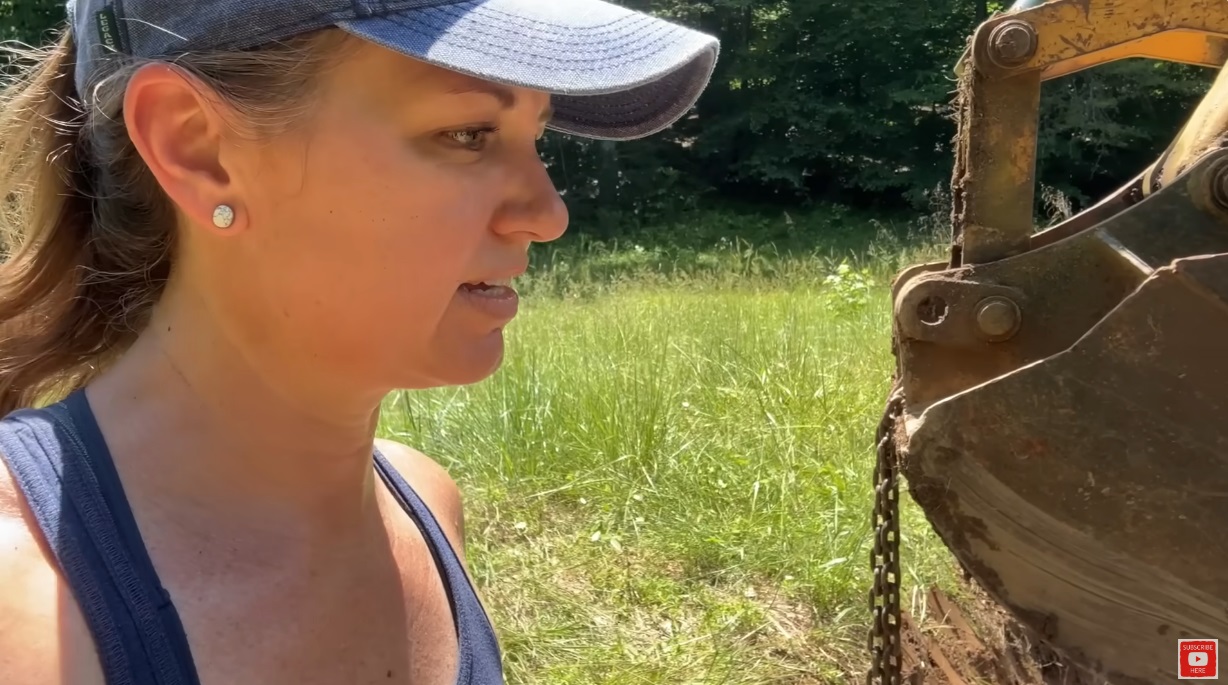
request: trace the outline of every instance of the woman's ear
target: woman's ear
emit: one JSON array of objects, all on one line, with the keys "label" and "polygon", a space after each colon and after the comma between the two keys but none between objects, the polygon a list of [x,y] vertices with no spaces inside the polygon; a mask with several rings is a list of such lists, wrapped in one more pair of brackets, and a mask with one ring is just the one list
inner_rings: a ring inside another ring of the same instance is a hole
[{"label": "woman's ear", "polygon": [[[168,197],[193,224],[233,233],[244,224],[238,205],[237,188],[233,187],[233,174],[225,167],[221,153],[226,124],[216,103],[205,96],[209,92],[199,81],[180,69],[168,64],[154,64],[141,67],[132,77],[125,93],[123,111],[126,126],[134,146]],[[215,221],[219,206],[228,206],[234,214],[230,222]]]}]

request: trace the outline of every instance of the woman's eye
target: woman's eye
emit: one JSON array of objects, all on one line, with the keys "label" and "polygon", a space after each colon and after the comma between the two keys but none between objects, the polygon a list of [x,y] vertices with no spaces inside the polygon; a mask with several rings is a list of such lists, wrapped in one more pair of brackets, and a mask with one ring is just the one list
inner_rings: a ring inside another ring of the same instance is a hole
[{"label": "woman's eye", "polygon": [[498,130],[494,128],[482,128],[480,129],[469,129],[446,132],[445,135],[449,141],[473,151],[479,151],[484,148],[488,140],[489,135]]}]

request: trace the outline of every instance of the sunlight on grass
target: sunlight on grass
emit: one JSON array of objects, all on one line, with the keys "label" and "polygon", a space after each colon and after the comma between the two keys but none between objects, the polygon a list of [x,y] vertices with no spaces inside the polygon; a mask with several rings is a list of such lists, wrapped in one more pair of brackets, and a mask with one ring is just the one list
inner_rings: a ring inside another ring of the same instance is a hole
[{"label": "sunlight on grass", "polygon": [[[732,243],[703,254],[595,246],[560,248],[527,279],[524,313],[508,332],[507,362],[493,378],[472,387],[400,394],[389,398],[383,431],[425,451],[450,469],[466,494],[470,566],[502,637],[510,683],[844,683],[865,667],[873,435],[888,388],[890,369],[888,278],[899,266],[934,254],[879,242],[860,261],[836,254],[770,254]],[[940,582],[950,573],[946,553],[915,509],[907,507],[905,575]]]}]

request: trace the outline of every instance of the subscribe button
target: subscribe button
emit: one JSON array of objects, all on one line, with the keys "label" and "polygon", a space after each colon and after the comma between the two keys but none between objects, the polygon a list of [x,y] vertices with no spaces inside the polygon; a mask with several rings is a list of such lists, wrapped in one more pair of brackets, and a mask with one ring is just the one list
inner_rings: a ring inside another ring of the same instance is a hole
[{"label": "subscribe button", "polygon": [[1218,639],[1179,639],[1178,644],[1178,673],[1180,679],[1218,679]]}]

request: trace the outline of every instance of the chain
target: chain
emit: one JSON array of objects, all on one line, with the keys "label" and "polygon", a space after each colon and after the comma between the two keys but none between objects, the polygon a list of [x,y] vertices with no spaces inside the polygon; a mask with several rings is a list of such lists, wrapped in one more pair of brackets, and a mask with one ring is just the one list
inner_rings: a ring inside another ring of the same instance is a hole
[{"label": "chain", "polygon": [[900,633],[901,627],[899,533],[899,517],[898,456],[894,439],[894,424],[903,407],[903,395],[898,383],[888,401],[877,431],[876,460],[874,475],[875,499],[872,518],[874,537],[871,564],[873,572],[873,585],[869,595],[872,622],[868,643],[873,663],[866,677],[866,685],[900,685],[902,672]]}]

